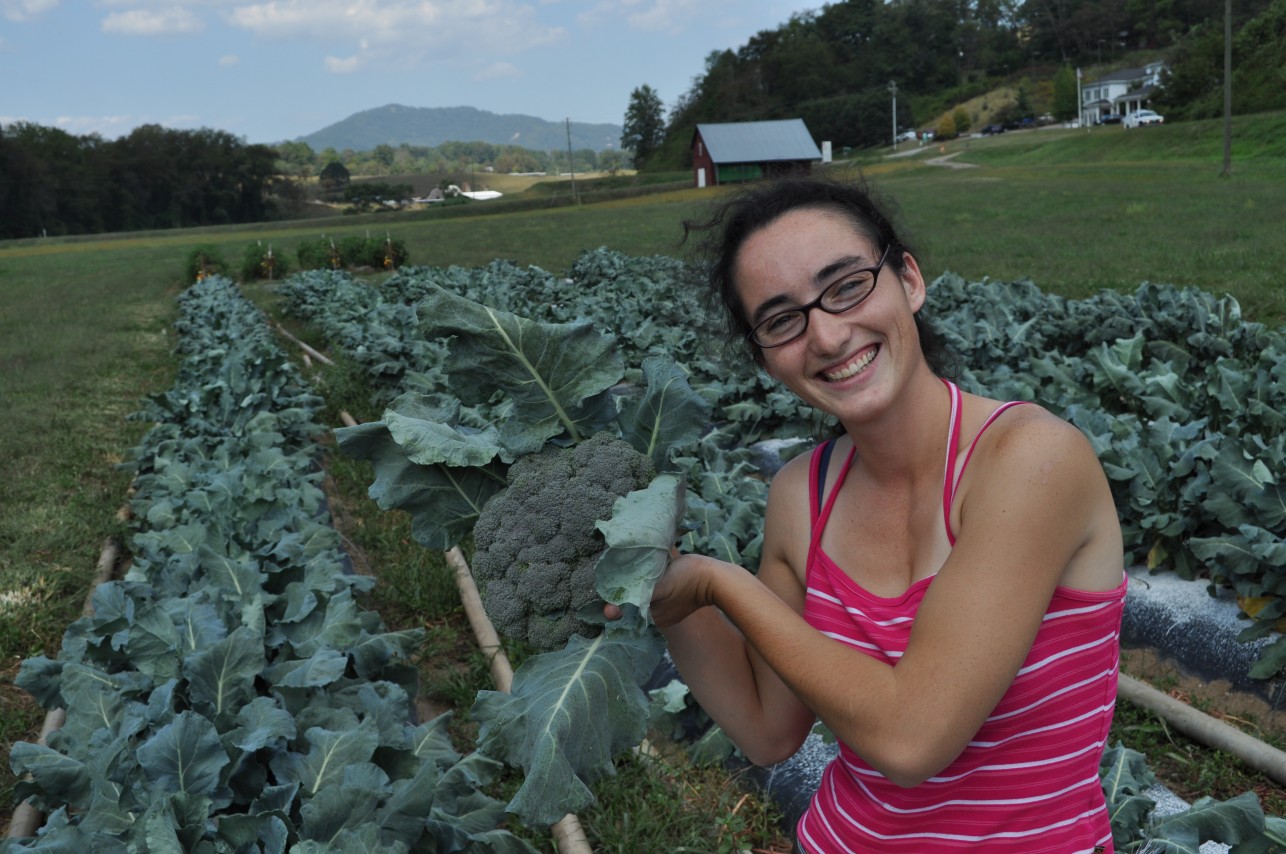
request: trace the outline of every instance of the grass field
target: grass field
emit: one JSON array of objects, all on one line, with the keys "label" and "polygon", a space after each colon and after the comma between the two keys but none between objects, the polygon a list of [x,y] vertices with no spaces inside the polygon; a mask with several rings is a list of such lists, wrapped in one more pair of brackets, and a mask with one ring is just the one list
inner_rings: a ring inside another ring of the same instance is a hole
[{"label": "grass field", "polygon": [[[103,540],[124,533],[115,516],[129,489],[129,476],[115,467],[147,425],[125,420],[143,395],[168,388],[171,369],[169,327],[187,253],[198,244],[215,246],[234,265],[248,245],[261,241],[290,256],[304,238],[385,233],[405,241],[413,264],[474,266],[500,258],[562,272],[582,251],[603,245],[633,254],[681,254],[682,219],[699,216],[714,191],[664,191],[626,200],[507,213],[470,206],[466,216],[438,211],[131,235],[0,243],[0,396],[9,422],[0,434],[0,703],[0,751],[37,730],[44,713],[11,684],[20,660],[35,653],[55,654],[63,629],[79,615]],[[1246,317],[1275,326],[1286,324],[1286,243],[1279,234],[1286,217],[1286,114],[1239,119],[1232,177],[1221,179],[1218,123],[1088,131],[1041,130],[954,142],[893,159],[871,155],[841,168],[859,168],[897,201],[930,277],[950,270],[972,280],[1029,278],[1042,288],[1076,298],[1106,288],[1130,290],[1144,281],[1191,285],[1237,298]],[[397,560],[398,532],[373,534],[368,544],[375,565]],[[12,786],[5,762],[0,770],[0,820],[8,813]],[[1259,788],[1263,781],[1230,773],[1215,789]],[[944,153],[975,166],[955,169],[928,162]],[[733,800],[718,808],[746,825]],[[256,286],[255,297],[270,305],[270,290]],[[1275,787],[1267,787],[1274,804],[1285,804]],[[360,475],[347,486],[360,499]],[[339,395],[340,379],[326,379]]]}]

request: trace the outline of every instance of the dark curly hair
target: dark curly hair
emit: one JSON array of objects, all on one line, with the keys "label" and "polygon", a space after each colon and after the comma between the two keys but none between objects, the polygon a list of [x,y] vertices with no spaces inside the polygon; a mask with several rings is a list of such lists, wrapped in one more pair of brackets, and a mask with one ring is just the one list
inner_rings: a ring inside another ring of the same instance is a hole
[{"label": "dark curly hair", "polygon": [[[764,364],[763,351],[749,338],[752,329],[736,290],[733,272],[739,251],[751,235],[793,210],[810,208],[834,211],[849,221],[857,232],[870,241],[879,251],[888,248],[888,264],[901,274],[906,268],[905,255],[912,250],[900,235],[889,212],[895,209],[893,203],[880,197],[864,179],[846,180],[806,176],[788,176],[745,186],[718,200],[703,219],[683,221],[684,242],[696,236],[695,245],[711,303],[719,308],[727,323],[728,344],[749,354],[760,367]],[[944,339],[917,310],[914,317],[922,352],[931,370],[940,377],[954,378],[955,360]]]}]

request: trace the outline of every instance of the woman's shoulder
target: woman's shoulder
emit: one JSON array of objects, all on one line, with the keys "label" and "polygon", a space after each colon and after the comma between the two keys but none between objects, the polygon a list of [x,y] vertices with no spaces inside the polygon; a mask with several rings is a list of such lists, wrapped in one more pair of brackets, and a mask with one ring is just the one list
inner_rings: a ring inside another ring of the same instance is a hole
[{"label": "woman's shoulder", "polygon": [[790,490],[807,488],[814,460],[823,461],[832,466],[837,458],[841,456],[839,446],[849,444],[845,438],[830,438],[815,442],[783,463],[773,476],[771,482],[773,489]]},{"label": "woman's shoulder", "polygon": [[1026,479],[1034,475],[1038,481],[1082,482],[1088,485],[1103,482],[1105,477],[1096,453],[1089,439],[1080,429],[1037,403],[1025,403],[1009,407],[986,426],[984,433],[977,437],[977,449],[967,467],[974,479],[998,478],[1004,481],[1016,478]]},{"label": "woman's shoulder", "polygon": [[[848,446],[847,439],[818,441],[788,460],[771,476],[767,499],[769,515],[800,513],[803,520],[807,521],[810,507],[810,494],[815,487],[812,480],[813,461],[826,459],[829,471],[834,472],[842,460],[843,452],[841,446]],[[826,454],[826,446],[829,441],[831,445],[831,452]],[[829,475],[827,481],[833,480],[834,475]]]}]

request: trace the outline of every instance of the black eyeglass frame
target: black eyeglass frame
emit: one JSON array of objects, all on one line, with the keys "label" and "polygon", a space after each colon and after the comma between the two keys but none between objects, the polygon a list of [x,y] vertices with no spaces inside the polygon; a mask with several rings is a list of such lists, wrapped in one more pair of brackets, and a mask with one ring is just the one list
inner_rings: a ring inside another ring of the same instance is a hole
[{"label": "black eyeglass frame", "polygon": [[[818,308],[829,314],[838,315],[851,310],[866,300],[875,290],[880,273],[887,262],[891,244],[884,249],[879,262],[873,266],[850,271],[829,285],[813,300],[801,306],[773,313],[752,328],[747,337],[754,345],[764,349],[770,349],[788,344],[798,339],[807,331],[811,309]],[[831,293],[854,277],[864,273],[873,273],[869,289],[857,300],[840,308],[830,308],[823,303]],[[784,315],[799,313],[803,315],[803,324],[799,331],[785,340],[770,344],[765,344],[759,340],[758,333],[761,328],[779,319]]]}]

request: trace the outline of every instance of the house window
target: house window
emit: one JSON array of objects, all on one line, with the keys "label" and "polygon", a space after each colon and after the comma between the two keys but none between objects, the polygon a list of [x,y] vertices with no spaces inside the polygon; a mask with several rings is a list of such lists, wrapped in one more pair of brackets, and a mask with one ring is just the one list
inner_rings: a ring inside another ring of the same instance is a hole
[{"label": "house window", "polygon": [[698,141],[697,152],[698,156],[704,156],[703,145],[702,141]]}]

